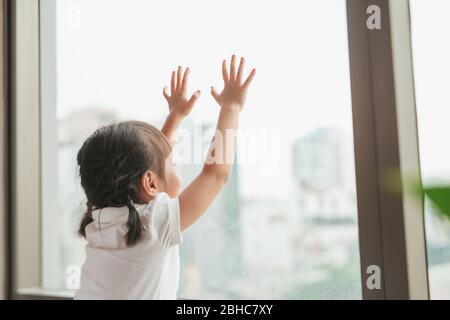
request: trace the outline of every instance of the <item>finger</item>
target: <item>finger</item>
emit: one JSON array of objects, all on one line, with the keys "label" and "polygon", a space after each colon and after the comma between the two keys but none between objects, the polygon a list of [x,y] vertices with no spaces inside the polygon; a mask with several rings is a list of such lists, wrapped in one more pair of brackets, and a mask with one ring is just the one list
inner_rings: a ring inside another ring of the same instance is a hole
[{"label": "finger", "polygon": [[187,85],[189,77],[190,70],[191,69],[187,68],[184,74],[181,87],[182,92],[185,93],[187,90]]},{"label": "finger", "polygon": [[192,95],[192,96],[189,101],[189,103],[192,107],[195,104],[199,97],[200,97],[201,93],[202,92],[198,91],[196,92]]},{"label": "finger", "polygon": [[168,91],[167,85],[165,88],[164,86],[163,93],[163,94],[166,100],[169,102],[170,98],[170,94],[169,96]]},{"label": "finger", "polygon": [[182,68],[180,65],[178,68],[177,76],[177,80],[176,89],[179,90],[181,89],[182,81]]},{"label": "finger", "polygon": [[176,88],[176,75],[175,71],[172,72],[171,81],[171,94],[172,96],[175,92]]},{"label": "finger", "polygon": [[225,83],[227,83],[229,80],[229,76],[227,66],[227,61],[225,60],[223,60],[222,69],[223,78]]},{"label": "finger", "polygon": [[236,79],[239,84],[241,84],[245,65],[245,59],[243,58],[241,58],[239,67]]},{"label": "finger", "polygon": [[237,56],[233,55],[231,60],[230,73],[230,80],[232,80],[232,81],[236,79],[236,57]]},{"label": "finger", "polygon": [[219,103],[219,99],[220,95],[214,87],[211,87],[211,94],[216,101],[217,102]]},{"label": "finger", "polygon": [[253,69],[252,71],[246,80],[243,85],[244,88],[248,88],[254,78],[256,74],[256,69]]}]

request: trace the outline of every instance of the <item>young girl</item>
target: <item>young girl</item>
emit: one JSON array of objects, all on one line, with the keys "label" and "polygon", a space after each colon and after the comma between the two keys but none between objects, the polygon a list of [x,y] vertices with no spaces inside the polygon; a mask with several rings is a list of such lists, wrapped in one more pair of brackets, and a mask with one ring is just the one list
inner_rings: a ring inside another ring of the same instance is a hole
[{"label": "young girl", "polygon": [[171,162],[172,136],[184,117],[189,114],[200,95],[198,90],[188,101],[186,97],[189,69],[184,72],[180,66],[172,75],[170,96],[166,87],[163,92],[168,103],[170,112],[161,131],[146,123],[133,121],[109,125],[94,132],[84,143],[77,156],[82,186],[87,196],[87,210],[81,222],[79,233],[87,239],[86,253],[87,257],[82,269],[79,289],[76,294],[75,299],[176,299],[179,274],[179,259],[178,246],[183,240],[182,232],[196,221],[206,210],[223,187],[230,175],[236,152],[235,134],[238,127],[239,114],[245,103],[248,88],[255,75],[255,68],[243,82],[244,58],[237,67],[236,58],[233,54],[230,67],[223,61],[222,72],[225,85],[221,94],[212,88],[211,93],[221,108],[215,135],[202,171],[196,179],[180,193],[180,181]]}]

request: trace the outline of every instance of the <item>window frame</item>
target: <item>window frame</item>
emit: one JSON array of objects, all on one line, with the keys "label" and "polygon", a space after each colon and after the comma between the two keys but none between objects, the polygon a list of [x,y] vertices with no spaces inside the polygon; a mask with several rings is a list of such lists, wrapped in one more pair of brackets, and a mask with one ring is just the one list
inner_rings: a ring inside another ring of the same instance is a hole
[{"label": "window frame", "polygon": [[[361,280],[363,299],[429,299],[428,286],[423,203],[405,193],[394,195],[383,188],[383,178],[393,169],[398,168],[402,178],[415,177],[420,181],[420,168],[412,59],[408,0],[347,0],[347,10],[350,64],[358,212],[358,225],[361,266]],[[70,298],[70,293],[59,290],[47,290],[41,288],[43,272],[42,225],[49,223],[41,213],[51,201],[53,187],[42,184],[47,172],[55,167],[49,158],[54,153],[45,144],[41,144],[42,139],[55,137],[56,127],[42,126],[42,121],[56,109],[56,94],[45,83],[56,76],[55,49],[56,45],[49,34],[42,34],[41,30],[54,30],[56,17],[51,18],[57,0],[17,0],[12,2],[12,92],[11,168],[12,172],[10,199],[13,208],[8,212],[11,233],[8,239],[11,245],[9,276],[12,280],[11,297],[17,299],[42,298],[46,299]],[[382,9],[382,30],[370,30],[366,27],[367,7],[374,4]],[[369,275],[366,268],[374,264],[381,267],[382,287],[378,290],[369,290],[366,285]]]},{"label": "window frame", "polygon": [[38,2],[20,0],[11,2],[12,18],[11,24],[12,38],[11,54],[12,60],[11,66],[12,70],[12,95],[11,118],[12,122],[11,139],[11,169],[12,173],[11,186],[11,196],[12,209],[10,213],[10,226],[11,230],[10,241],[13,248],[9,258],[12,265],[10,272],[12,286],[11,299],[20,298],[17,288],[28,287],[35,287],[40,285],[41,258],[40,253],[40,201],[39,182],[40,176],[39,159],[40,133],[39,120],[40,96],[39,87],[40,83],[39,74],[39,25]]},{"label": "window frame", "polygon": [[[358,212],[362,284],[366,281],[368,266],[379,265],[382,271],[382,290],[371,290],[363,285],[364,299],[429,299],[424,220],[424,201],[406,192],[394,194],[385,187],[390,173],[398,171],[402,184],[410,180],[421,181],[412,57],[409,6],[409,0],[379,0],[373,1],[347,0],[348,10],[350,61],[352,84],[354,134],[358,203]],[[370,30],[364,26],[368,16],[365,9],[372,5],[378,5],[382,11],[381,30]]]},{"label": "window frame", "polygon": [[0,206],[1,210],[0,217],[0,227],[6,236],[0,239],[0,300],[7,298],[11,287],[10,279],[7,277],[10,267],[9,260],[5,258],[10,255],[10,244],[8,235],[10,231],[7,212],[9,211],[9,192],[8,188],[10,175],[8,170],[10,161],[9,160],[9,135],[10,123],[9,118],[10,92],[9,88],[10,82],[10,57],[9,52],[11,36],[9,31],[10,13],[10,5],[8,0],[0,0],[0,7],[0,74],[2,75],[0,79],[0,130],[2,133],[2,137],[0,141],[0,149],[2,153],[0,160],[0,178],[2,182],[0,193]]}]

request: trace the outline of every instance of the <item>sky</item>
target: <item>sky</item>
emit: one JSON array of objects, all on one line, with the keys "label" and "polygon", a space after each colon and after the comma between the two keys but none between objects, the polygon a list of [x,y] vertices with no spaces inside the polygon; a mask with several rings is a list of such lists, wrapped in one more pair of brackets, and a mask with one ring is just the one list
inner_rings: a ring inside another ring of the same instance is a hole
[{"label": "sky", "polygon": [[[241,129],[274,130],[279,133],[279,147],[273,152],[279,154],[277,166],[279,170],[263,174],[257,165],[247,165],[241,169],[242,193],[249,195],[283,198],[288,197],[292,182],[291,146],[295,140],[319,127],[335,126],[346,130],[351,144],[352,121],[345,0],[336,0],[228,1],[194,0],[187,1],[177,0],[152,1],[144,0],[58,0],[57,42],[58,50],[58,119],[86,107],[103,107],[115,109],[124,118],[136,118],[156,123],[162,121],[168,112],[161,89],[169,83],[170,73],[179,65],[191,67],[190,89],[202,90],[202,96],[189,119],[197,124],[206,122],[215,124],[219,110],[210,95],[210,85],[222,88],[221,61],[235,54],[246,57],[248,67],[256,67],[257,75],[251,88],[241,119]],[[278,188],[267,188],[268,183]]]},{"label": "sky", "polygon": [[449,43],[450,26],[448,22],[448,12],[450,12],[450,0],[410,0],[411,10],[412,34],[416,95],[421,155],[422,174],[426,179],[439,180],[450,183],[450,97],[449,93],[450,83],[449,79],[450,69],[450,41]]}]

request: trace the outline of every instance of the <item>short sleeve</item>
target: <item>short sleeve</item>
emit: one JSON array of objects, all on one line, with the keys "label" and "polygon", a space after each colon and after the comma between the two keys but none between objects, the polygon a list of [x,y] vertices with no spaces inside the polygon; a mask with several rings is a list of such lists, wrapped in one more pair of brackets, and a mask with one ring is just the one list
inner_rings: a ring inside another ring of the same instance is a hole
[{"label": "short sleeve", "polygon": [[168,248],[180,244],[183,240],[180,223],[180,215],[179,202],[178,198],[170,199],[166,193],[161,193],[155,198],[153,205],[153,210],[151,220],[152,228],[156,235],[157,239],[163,247]]}]

